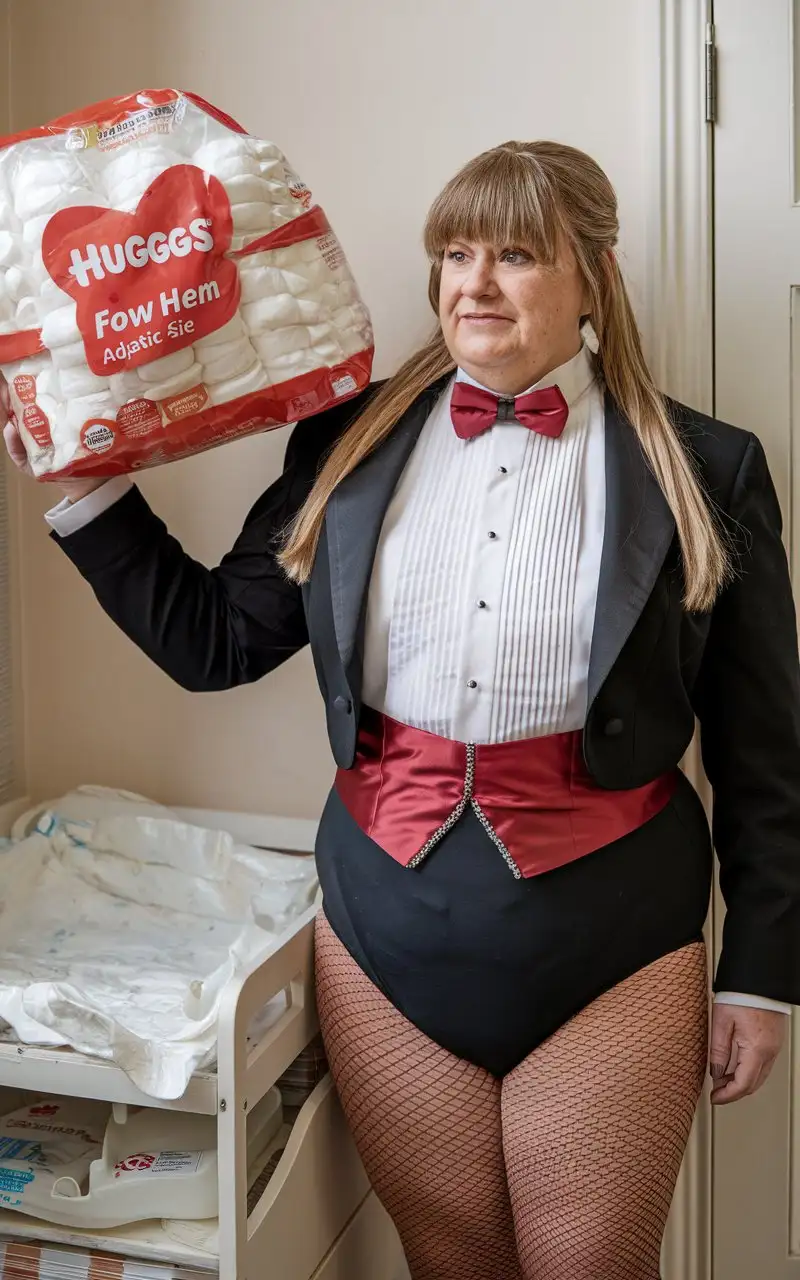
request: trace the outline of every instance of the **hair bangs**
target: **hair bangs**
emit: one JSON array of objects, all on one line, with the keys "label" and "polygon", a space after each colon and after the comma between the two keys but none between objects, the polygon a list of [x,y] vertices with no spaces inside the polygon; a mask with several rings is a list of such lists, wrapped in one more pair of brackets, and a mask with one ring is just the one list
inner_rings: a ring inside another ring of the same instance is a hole
[{"label": "hair bangs", "polygon": [[485,153],[468,164],[449,182],[431,207],[425,226],[424,241],[426,252],[433,262],[440,261],[449,244],[455,241],[488,244],[498,250],[511,247],[527,249],[540,262],[554,264],[557,258],[563,223],[553,189],[533,154],[512,143]]}]

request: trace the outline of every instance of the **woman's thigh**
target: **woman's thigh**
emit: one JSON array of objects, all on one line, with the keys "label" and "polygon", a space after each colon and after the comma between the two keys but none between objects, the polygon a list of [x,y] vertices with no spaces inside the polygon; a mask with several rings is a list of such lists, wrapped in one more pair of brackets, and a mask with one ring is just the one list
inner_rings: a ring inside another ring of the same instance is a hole
[{"label": "woman's thigh", "polygon": [[708,992],[705,947],[698,941],[656,960],[591,1003],[535,1050],[504,1079],[502,1087],[503,1140],[511,1201],[524,1277],[537,1280],[658,1280],[660,1247],[669,1207],[704,1077],[707,1048]]},{"label": "woman's thigh", "polygon": [[317,920],[316,959],[318,1008],[326,1050],[341,1102],[372,1184],[397,1226],[414,1280],[519,1280],[520,1275],[503,1158],[500,1104],[501,1083],[486,1071],[443,1050],[405,1019],[363,973],[320,913]]}]

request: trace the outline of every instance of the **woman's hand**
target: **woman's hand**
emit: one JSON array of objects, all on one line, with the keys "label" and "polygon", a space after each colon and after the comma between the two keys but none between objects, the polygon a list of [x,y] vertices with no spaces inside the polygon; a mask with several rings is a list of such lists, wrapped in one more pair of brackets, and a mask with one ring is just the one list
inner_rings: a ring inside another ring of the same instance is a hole
[{"label": "woman's hand", "polygon": [[[17,428],[9,418],[8,389],[4,379],[0,378],[0,422],[3,427],[3,439],[10,458],[19,471],[26,475],[32,475],[28,458]],[[101,486],[105,482],[103,478],[66,479],[55,486],[58,491],[71,502],[75,502]]]},{"label": "woman's hand", "polygon": [[790,1019],[786,1014],[770,1010],[715,1002],[712,1014],[710,1056],[710,1073],[714,1082],[711,1095],[712,1104],[723,1104],[732,1102],[755,1092],[767,1078],[783,1044]]}]

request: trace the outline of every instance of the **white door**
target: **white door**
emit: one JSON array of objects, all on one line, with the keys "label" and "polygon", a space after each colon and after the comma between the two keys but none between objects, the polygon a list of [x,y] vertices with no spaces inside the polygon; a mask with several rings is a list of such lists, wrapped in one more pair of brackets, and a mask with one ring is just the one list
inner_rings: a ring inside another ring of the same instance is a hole
[{"label": "white door", "polygon": [[[713,0],[718,59],[718,106],[715,133],[715,238],[716,416],[757,433],[765,445],[785,516],[787,546],[792,557],[796,598],[800,598],[800,237],[800,0]],[[794,1068],[787,1053],[760,1094],[714,1113],[713,1204],[714,1280],[800,1280],[800,1062],[800,1040],[795,1016]]]}]

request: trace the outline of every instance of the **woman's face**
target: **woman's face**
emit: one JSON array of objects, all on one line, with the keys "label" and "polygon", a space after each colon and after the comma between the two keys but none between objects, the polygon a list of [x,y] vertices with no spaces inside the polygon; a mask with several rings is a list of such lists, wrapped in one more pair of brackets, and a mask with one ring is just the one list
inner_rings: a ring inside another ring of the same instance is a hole
[{"label": "woman's face", "polygon": [[481,243],[455,241],[447,246],[443,259],[439,303],[440,320],[447,346],[455,362],[478,382],[502,394],[516,395],[571,358],[580,349],[580,318],[589,312],[588,294],[571,249],[565,240],[554,266],[538,264],[528,251],[512,246],[501,249]]}]

